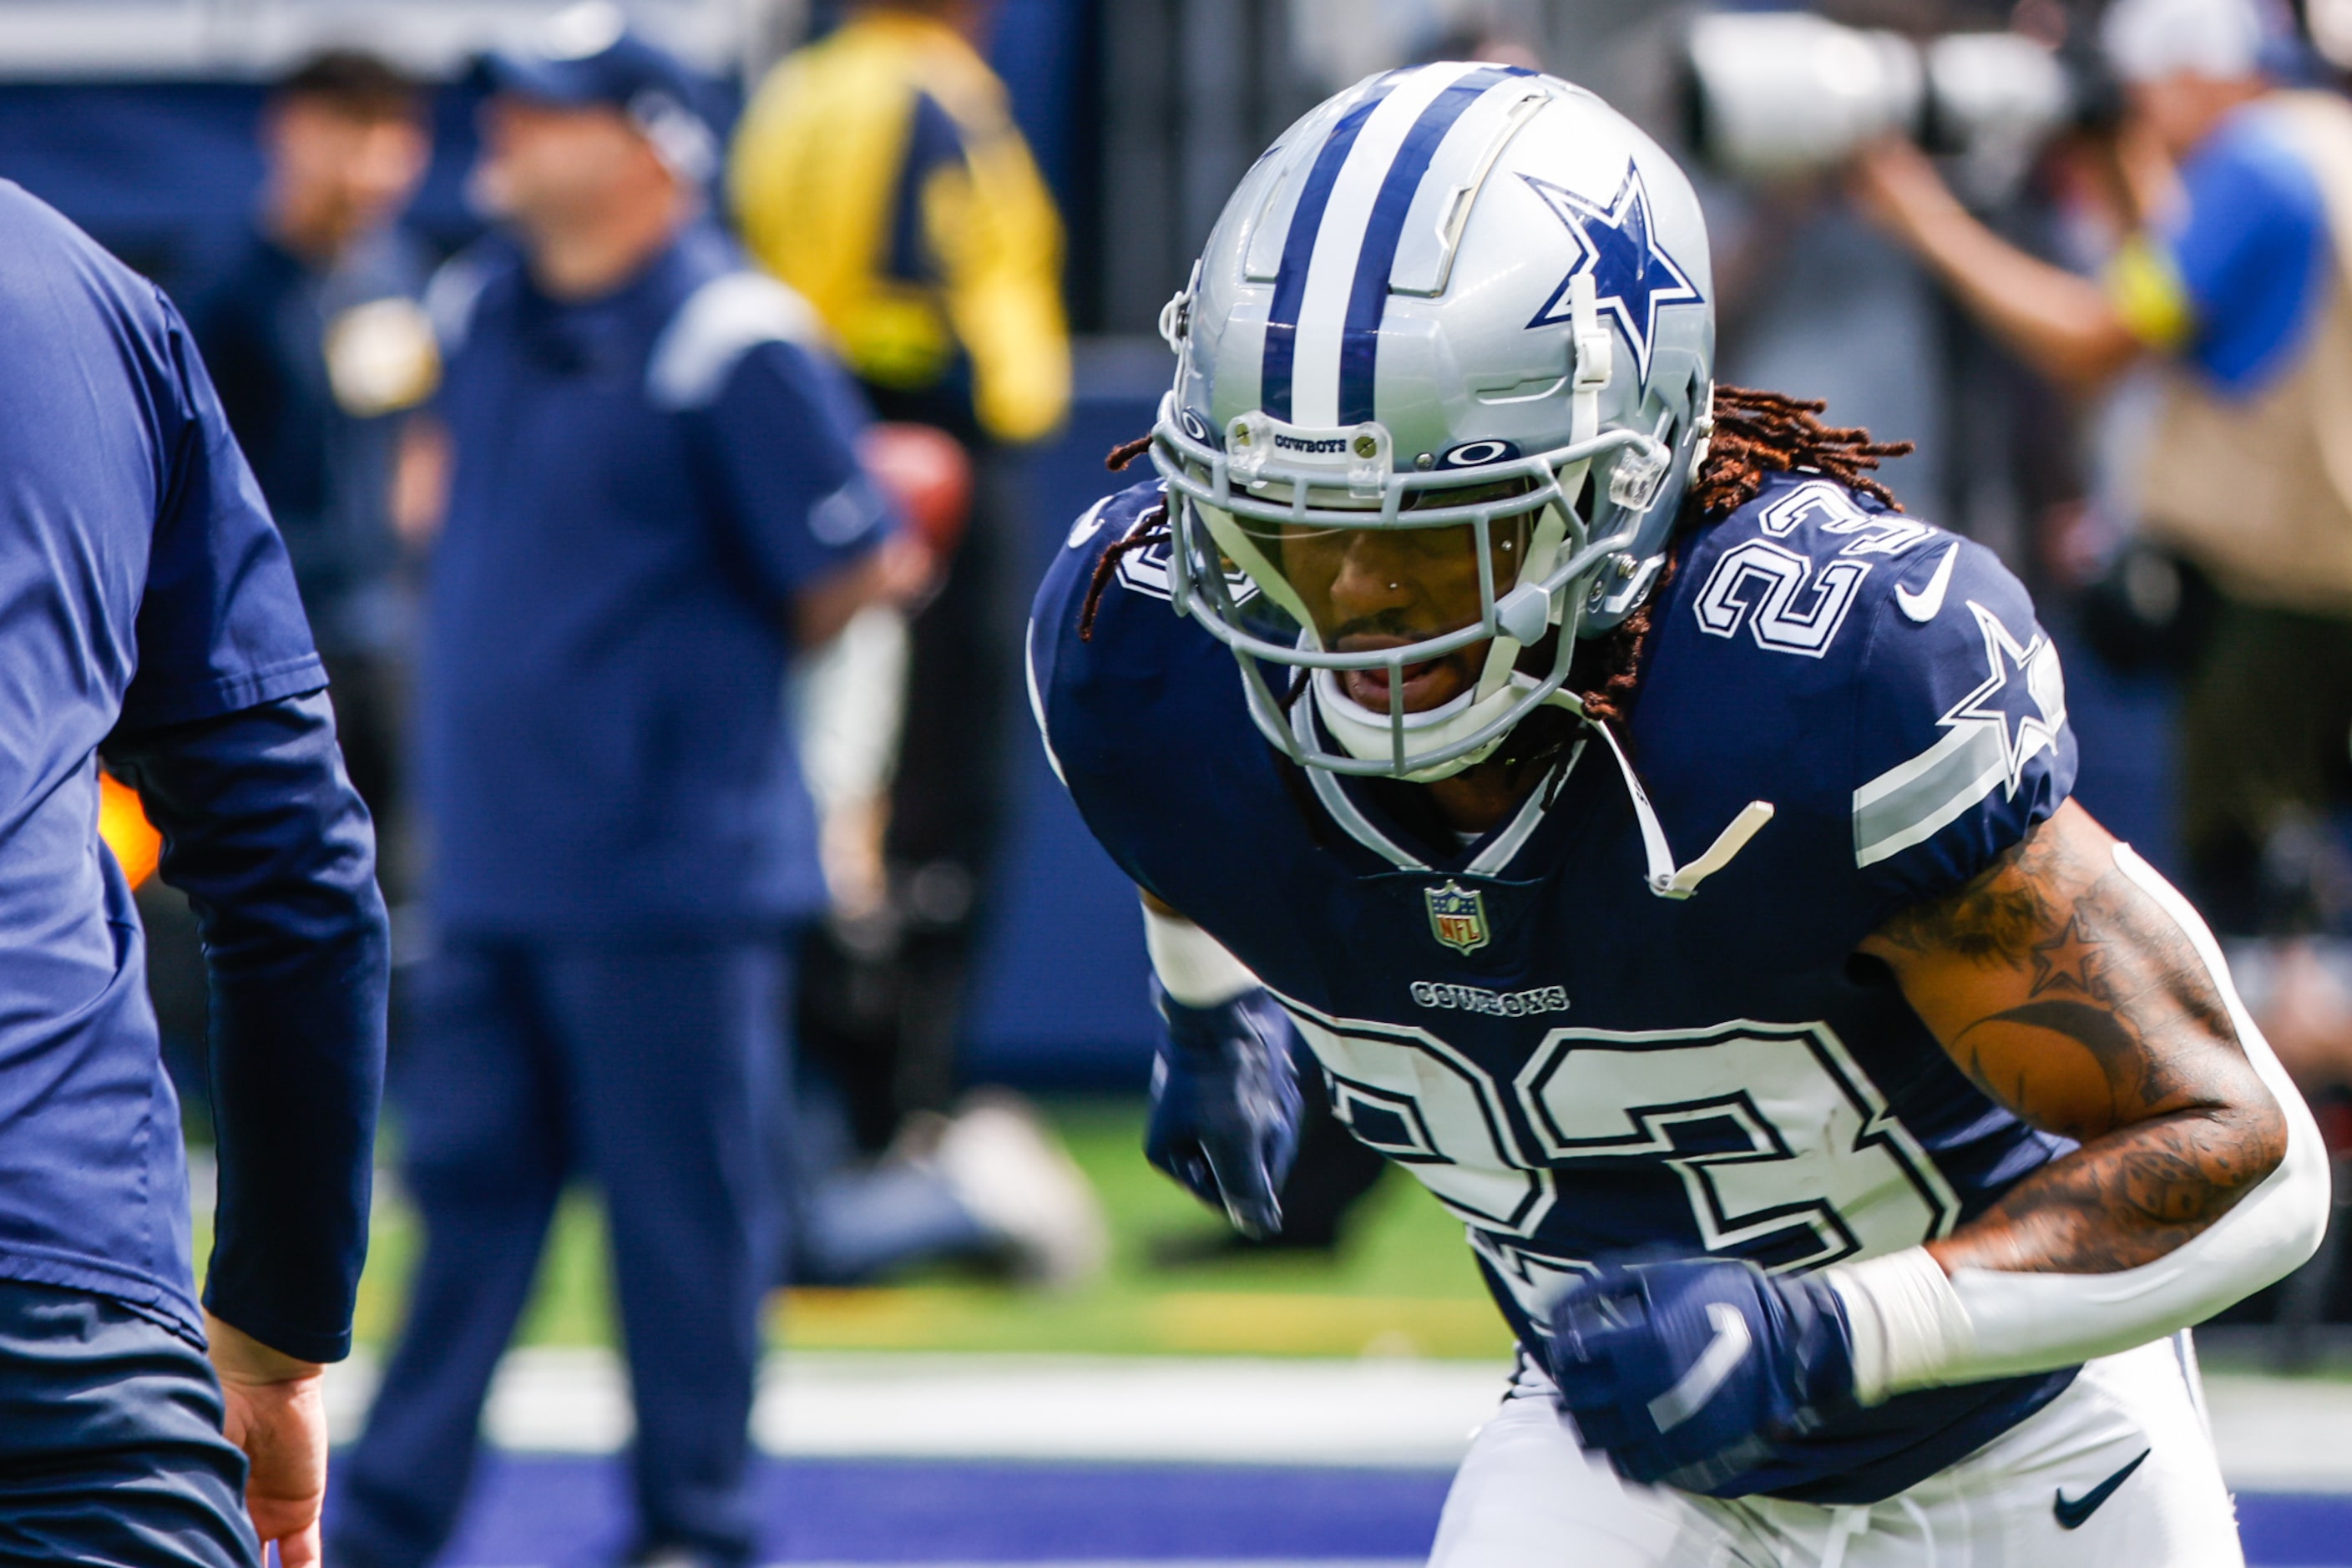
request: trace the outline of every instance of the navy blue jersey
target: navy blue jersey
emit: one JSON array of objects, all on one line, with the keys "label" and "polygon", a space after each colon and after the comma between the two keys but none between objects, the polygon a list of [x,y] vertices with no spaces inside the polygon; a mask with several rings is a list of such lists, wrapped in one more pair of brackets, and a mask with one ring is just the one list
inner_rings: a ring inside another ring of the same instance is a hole
[{"label": "navy blue jersey", "polygon": [[[1091,828],[1130,877],[1213,935],[1284,1001],[1322,1065],[1335,1111],[1362,1141],[1408,1167],[1461,1219],[1504,1314],[1538,1358],[1548,1300],[1591,1260],[1639,1249],[1718,1253],[1793,1271],[1895,1250],[1946,1234],[2071,1143],[2028,1128],[1969,1083],[1859,942],[1896,910],[1957,888],[2059,806],[2075,773],[2058,661],[2021,588],[1988,552],[1812,478],[1784,479],[1691,542],[1660,600],[1626,744],[1677,856],[1694,859],[1751,800],[1773,805],[1772,820],[1686,901],[1654,896],[1627,786],[1602,744],[1588,740],[1558,783],[1473,844],[1431,843],[1382,805],[1403,786],[1297,771],[1252,726],[1231,654],[1168,604],[1163,545],[1130,555],[1114,574],[1088,641],[1076,631],[1082,599],[1103,551],[1160,498],[1150,485],[1121,493],[1080,521],[1040,590],[1030,635],[1031,681],[1051,755]],[[2072,1372],[1907,1394],[1791,1441],[1724,1489],[1829,1501],[1875,1500],[1942,1468],[2054,1396]]]},{"label": "navy blue jersey", "polygon": [[190,305],[189,316],[228,417],[285,538],[316,638],[329,656],[395,652],[408,640],[407,613],[397,577],[402,552],[392,513],[393,472],[405,415],[432,392],[438,363],[429,326],[417,301],[425,268],[413,244],[395,232],[372,236],[327,269],[316,268],[257,227],[218,279]]},{"label": "navy blue jersey", "polygon": [[865,414],[856,392],[820,348],[814,317],[784,287],[751,272],[714,228],[687,231],[633,280],[601,299],[561,302],[541,292],[510,254],[466,259],[436,287],[447,322],[448,364],[439,405],[457,452],[448,519],[433,563],[423,682],[420,784],[436,836],[436,913],[448,928],[493,934],[592,934],[784,921],[822,905],[814,816],[782,721],[793,595],[868,552],[884,535],[887,507],[862,473],[852,443]]},{"label": "navy blue jersey", "polygon": [[[160,740],[325,686],[286,556],[181,319],[162,294],[14,184],[0,187],[0,1276],[114,1294],[199,1333],[191,1275],[186,1183],[176,1100],[159,1057],[137,916],[122,875],[99,837],[98,747],[174,749]],[[371,891],[362,813],[355,821],[355,879]],[[304,1180],[341,1175],[315,1166]],[[270,858],[247,846],[249,866]]]}]

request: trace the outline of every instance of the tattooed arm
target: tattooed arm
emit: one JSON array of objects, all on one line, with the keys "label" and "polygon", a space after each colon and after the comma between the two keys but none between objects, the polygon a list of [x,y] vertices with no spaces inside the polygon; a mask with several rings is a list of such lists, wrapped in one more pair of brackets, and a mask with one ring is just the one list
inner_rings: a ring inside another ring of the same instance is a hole
[{"label": "tattooed arm", "polygon": [[2159,1258],[2207,1227],[2279,1164],[2286,1152],[2287,1120],[2246,1054],[2214,978],[2172,916],[2117,866],[2113,837],[2071,801],[1985,873],[1947,899],[1902,912],[1863,947],[1889,964],[1914,1008],[1978,1087],[2034,1126],[2081,1141],[2083,1148],[2027,1177],[1986,1215],[1928,1248],[1948,1271],[1965,1267],[2017,1271],[2107,1273]]},{"label": "tattooed arm", "polygon": [[2148,1342],[2199,1321],[2293,1269],[2316,1248],[2328,1211],[2327,1166],[2312,1118],[2233,995],[2218,947],[2191,907],[2151,868],[2070,802],[1968,887],[1887,922],[1862,949],[1889,965],[1907,999],[1963,1070],[1990,1096],[2036,1126],[2079,1140],[2081,1147],[2025,1175],[1990,1209],[1942,1239],[1824,1271],[1843,1303],[1852,1342],[1855,1394],[1865,1405],[1911,1388],[2059,1368]]}]

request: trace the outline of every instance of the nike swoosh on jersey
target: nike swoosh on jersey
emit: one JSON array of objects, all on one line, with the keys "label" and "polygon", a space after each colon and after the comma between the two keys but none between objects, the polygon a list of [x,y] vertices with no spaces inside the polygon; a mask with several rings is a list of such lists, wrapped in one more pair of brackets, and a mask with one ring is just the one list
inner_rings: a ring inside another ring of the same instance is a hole
[{"label": "nike swoosh on jersey", "polygon": [[1716,1302],[1706,1309],[1715,1331],[1707,1347],[1676,1384],[1648,1403],[1649,1414],[1661,1434],[1675,1428],[1702,1409],[1752,1347],[1752,1339],[1745,1321],[1737,1309],[1727,1303]]},{"label": "nike swoosh on jersey", "polygon": [[1940,613],[1959,549],[1958,542],[1948,547],[1927,587],[1916,595],[1898,584],[1895,591],[1898,605],[1907,617],[1917,623],[1929,623]]},{"label": "nike swoosh on jersey", "polygon": [[2150,1449],[2143,1452],[2080,1498],[2069,1500],[2062,1488],[2055,1493],[2053,1512],[2062,1529],[2071,1531],[2081,1527],[2150,1455]]}]

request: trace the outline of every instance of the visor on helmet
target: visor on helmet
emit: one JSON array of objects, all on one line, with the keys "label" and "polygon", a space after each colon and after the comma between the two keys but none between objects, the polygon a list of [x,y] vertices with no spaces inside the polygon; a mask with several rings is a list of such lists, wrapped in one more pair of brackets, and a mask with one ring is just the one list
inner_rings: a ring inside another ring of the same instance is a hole
[{"label": "visor on helmet", "polygon": [[[1657,447],[1639,432],[1612,430],[1560,449],[1482,465],[1481,471],[1396,471],[1387,464],[1387,432],[1369,424],[1350,433],[1296,432],[1256,415],[1234,420],[1225,450],[1203,441],[1203,421],[1180,412],[1171,395],[1156,431],[1152,458],[1168,483],[1175,539],[1171,572],[1177,602],[1235,652],[1259,728],[1299,761],[1338,771],[1428,779],[1457,771],[1487,753],[1517,720],[1559,690],[1567,675],[1583,592],[1620,538],[1596,534],[1585,511],[1597,463]],[[1302,687],[1286,676],[1279,696],[1260,664],[1316,672],[1316,710],[1342,743],[1339,753],[1300,742],[1290,718]],[[1283,449],[1267,432],[1294,447],[1373,454],[1342,475],[1329,463],[1230,460],[1226,450],[1250,444]],[[1521,653],[1558,629],[1548,668],[1522,673]],[[1234,568],[1261,591],[1243,600],[1230,590]]]},{"label": "visor on helmet", "polygon": [[1244,541],[1251,574],[1267,590],[1264,597],[1319,647],[1341,652],[1426,641],[1481,623],[1487,604],[1508,594],[1520,582],[1538,520],[1538,507],[1478,521],[1412,526],[1409,521],[1426,500],[1463,504],[1511,499],[1533,489],[1528,480],[1517,479],[1459,492],[1419,491],[1406,496],[1394,526],[1349,526],[1226,515],[1213,521],[1213,531]]}]

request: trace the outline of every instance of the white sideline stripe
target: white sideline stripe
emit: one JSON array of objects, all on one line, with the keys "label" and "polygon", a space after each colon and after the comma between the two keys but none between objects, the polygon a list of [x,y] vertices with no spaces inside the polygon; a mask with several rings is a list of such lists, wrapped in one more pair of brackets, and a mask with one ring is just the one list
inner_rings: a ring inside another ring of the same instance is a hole
[{"label": "white sideline stripe", "polygon": [[2257,1490],[2352,1493],[2352,1386],[2337,1381],[2214,1373],[2208,1369],[2203,1379],[2207,1405],[2225,1477],[2233,1486]]},{"label": "white sideline stripe", "polygon": [[[1358,1466],[1444,1469],[1458,1464],[1473,1429],[1492,1415],[1508,1384],[1509,1363],[1204,1357],[999,1356],[870,1352],[804,1352],[769,1358],[753,1415],[753,1436],[766,1453],[792,1456]],[[599,1455],[618,1450],[631,1436],[633,1419],[623,1367],[609,1351],[537,1348],[509,1352],[494,1383],[483,1427],[494,1446],[525,1451]],[[330,1429],[339,1443],[356,1436],[377,1379],[376,1359],[359,1355],[328,1373]]]},{"label": "white sideline stripe", "polygon": [[[1507,1363],[1202,1357],[993,1356],[869,1352],[803,1352],[769,1361],[753,1427],[765,1451],[790,1456],[1324,1464],[1446,1469],[1459,1461],[1471,1430],[1492,1415],[1508,1382]],[[2207,1372],[2206,1391],[2225,1478],[2240,1489],[2352,1494],[2352,1384]],[[625,1381],[617,1359],[605,1351],[539,1348],[510,1352],[496,1381],[484,1427],[494,1445],[513,1450],[602,1454],[619,1450],[632,1429]],[[327,1371],[329,1423],[339,1444],[357,1436],[380,1366],[365,1350]]]}]

